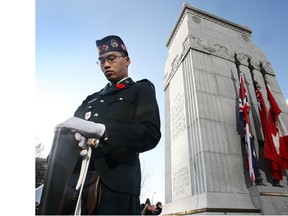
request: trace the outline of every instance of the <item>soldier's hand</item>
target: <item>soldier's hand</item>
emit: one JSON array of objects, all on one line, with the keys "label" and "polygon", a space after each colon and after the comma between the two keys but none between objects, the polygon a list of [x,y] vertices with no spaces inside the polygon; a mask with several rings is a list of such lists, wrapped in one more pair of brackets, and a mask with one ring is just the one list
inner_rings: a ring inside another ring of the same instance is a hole
[{"label": "soldier's hand", "polygon": [[76,132],[75,135],[75,139],[80,143],[77,145],[83,149],[80,153],[80,156],[86,156],[87,154],[87,141],[85,137],[80,134],[81,133]]},{"label": "soldier's hand", "polygon": [[97,123],[93,123],[95,122],[84,120],[76,117],[72,117],[57,125],[56,124],[56,128],[61,128],[59,127],[67,128],[73,130],[74,130],[87,138],[93,138],[100,139],[103,135],[106,129],[105,125],[103,124]]}]

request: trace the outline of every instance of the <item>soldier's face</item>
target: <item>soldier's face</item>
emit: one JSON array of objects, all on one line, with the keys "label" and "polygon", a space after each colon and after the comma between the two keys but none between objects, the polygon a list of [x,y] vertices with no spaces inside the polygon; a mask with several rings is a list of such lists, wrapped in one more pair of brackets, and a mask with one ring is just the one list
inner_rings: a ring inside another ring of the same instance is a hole
[{"label": "soldier's face", "polygon": [[124,56],[124,54],[120,52],[109,52],[102,55],[98,58],[101,63],[101,69],[103,72],[106,78],[111,82],[115,83],[119,81],[125,77],[128,76],[128,67],[130,63],[130,59],[128,56]]}]

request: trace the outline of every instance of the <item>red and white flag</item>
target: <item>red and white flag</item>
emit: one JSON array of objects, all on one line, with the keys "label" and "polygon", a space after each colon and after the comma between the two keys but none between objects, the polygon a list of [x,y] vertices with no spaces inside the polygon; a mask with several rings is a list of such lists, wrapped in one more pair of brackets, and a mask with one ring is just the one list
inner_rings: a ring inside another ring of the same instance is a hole
[{"label": "red and white flag", "polygon": [[273,177],[278,180],[282,180],[282,160],[280,156],[275,147],[274,143],[268,122],[267,115],[267,111],[266,107],[260,87],[257,81],[254,80],[254,87],[256,94],[258,104],[258,108],[261,122],[262,126],[262,129],[265,141],[264,148],[264,158],[268,159],[269,160],[270,170]]},{"label": "red and white flag", "polygon": [[281,118],[281,114],[282,112],[272,94],[268,81],[266,83],[267,97],[270,104],[270,107],[268,113],[268,118],[270,131],[272,135],[272,140],[273,138],[275,148],[278,154],[279,154],[282,161],[282,170],[287,169],[288,169],[288,133],[286,128]]}]

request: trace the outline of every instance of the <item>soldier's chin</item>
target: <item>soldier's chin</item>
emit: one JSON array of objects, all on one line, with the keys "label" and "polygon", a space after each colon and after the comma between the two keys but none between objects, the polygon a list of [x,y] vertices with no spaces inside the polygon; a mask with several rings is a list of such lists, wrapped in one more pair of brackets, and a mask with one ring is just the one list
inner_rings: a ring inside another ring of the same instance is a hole
[{"label": "soldier's chin", "polygon": [[114,78],[111,76],[106,76],[107,80],[113,83],[115,83],[116,82]]},{"label": "soldier's chin", "polygon": [[113,74],[107,74],[105,75],[106,77],[109,81],[113,80],[112,75]]}]

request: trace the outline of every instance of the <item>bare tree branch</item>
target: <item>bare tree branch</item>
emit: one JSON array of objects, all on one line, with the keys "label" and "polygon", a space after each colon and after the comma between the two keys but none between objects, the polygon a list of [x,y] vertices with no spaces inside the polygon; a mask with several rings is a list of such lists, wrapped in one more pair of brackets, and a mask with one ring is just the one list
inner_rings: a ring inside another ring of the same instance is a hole
[{"label": "bare tree branch", "polygon": [[141,197],[147,197],[147,193],[150,192],[151,188],[150,187],[151,184],[150,183],[151,178],[153,175],[153,171],[152,169],[148,167],[146,163],[142,161],[141,164]]},{"label": "bare tree branch", "polygon": [[35,157],[41,157],[42,154],[45,147],[43,143],[41,141],[37,141],[37,137],[36,139],[35,144]]}]

